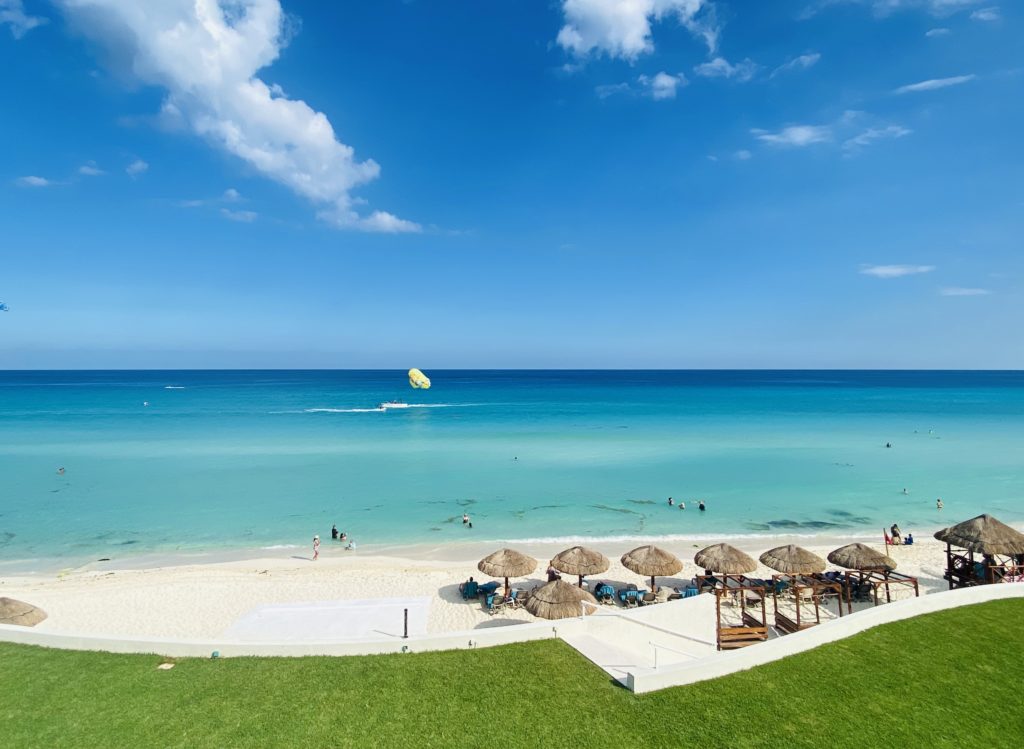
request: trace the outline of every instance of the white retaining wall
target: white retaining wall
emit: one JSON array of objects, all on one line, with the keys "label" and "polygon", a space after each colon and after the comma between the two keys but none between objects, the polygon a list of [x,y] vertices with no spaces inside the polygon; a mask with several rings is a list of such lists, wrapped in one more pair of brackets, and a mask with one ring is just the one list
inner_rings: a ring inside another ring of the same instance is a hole
[{"label": "white retaining wall", "polygon": [[720,652],[698,660],[673,664],[656,669],[638,669],[629,673],[626,685],[634,692],[643,693],[674,686],[694,683],[744,670],[814,648],[826,643],[843,639],[879,625],[956,607],[1007,598],[1024,597],[1024,584],[1009,583],[979,586],[930,594],[866,609],[803,631],[737,650]]},{"label": "white retaining wall", "polygon": [[0,625],[0,641],[64,649],[126,653],[156,654],[171,657],[210,657],[215,650],[222,657],[245,656],[305,656],[316,655],[335,656],[464,649],[556,638],[561,633],[581,632],[586,624],[579,619],[569,619],[483,628],[451,633],[400,638],[338,642],[266,643],[211,639],[207,640],[181,640],[158,638],[99,637],[85,634],[42,632],[15,625]]}]

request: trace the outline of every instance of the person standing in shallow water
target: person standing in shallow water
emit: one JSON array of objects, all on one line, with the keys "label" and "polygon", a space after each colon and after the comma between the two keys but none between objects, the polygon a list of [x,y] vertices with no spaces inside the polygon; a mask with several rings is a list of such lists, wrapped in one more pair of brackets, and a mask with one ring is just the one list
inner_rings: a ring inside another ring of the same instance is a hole
[{"label": "person standing in shallow water", "polygon": [[698,504],[698,510],[702,512],[706,510],[706,508],[705,504],[703,500],[700,500]]}]

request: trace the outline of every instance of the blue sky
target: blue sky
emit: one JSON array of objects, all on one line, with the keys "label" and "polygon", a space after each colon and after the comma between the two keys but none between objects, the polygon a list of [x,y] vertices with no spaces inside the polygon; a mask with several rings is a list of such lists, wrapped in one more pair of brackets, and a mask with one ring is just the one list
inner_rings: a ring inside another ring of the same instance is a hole
[{"label": "blue sky", "polygon": [[1018,3],[962,0],[798,0],[768,3],[688,0],[402,1],[323,3],[280,0],[167,0],[144,8],[132,0],[0,0],[0,301],[0,367],[855,367],[1024,368],[1024,11]]}]

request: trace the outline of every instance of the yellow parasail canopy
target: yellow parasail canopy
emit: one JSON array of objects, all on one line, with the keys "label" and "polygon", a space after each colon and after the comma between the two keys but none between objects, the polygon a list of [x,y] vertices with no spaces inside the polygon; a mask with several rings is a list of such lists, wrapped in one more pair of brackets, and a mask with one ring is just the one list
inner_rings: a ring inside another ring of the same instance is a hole
[{"label": "yellow parasail canopy", "polygon": [[408,374],[410,386],[416,389],[429,389],[431,385],[430,379],[421,371],[418,369],[414,368],[409,370]]}]

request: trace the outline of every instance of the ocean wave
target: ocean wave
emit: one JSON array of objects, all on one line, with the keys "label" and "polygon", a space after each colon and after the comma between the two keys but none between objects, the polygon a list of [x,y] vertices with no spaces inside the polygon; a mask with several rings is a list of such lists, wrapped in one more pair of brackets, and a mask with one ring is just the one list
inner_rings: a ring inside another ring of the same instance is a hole
[{"label": "ocean wave", "polygon": [[463,404],[457,403],[442,403],[432,404],[418,403],[404,404],[397,405],[391,405],[369,408],[328,408],[324,407],[314,408],[307,408],[300,411],[281,411],[272,413],[361,413],[382,412],[394,410],[417,409],[446,408],[471,407],[481,405],[470,403]]},{"label": "ocean wave", "polygon": [[385,412],[385,408],[356,408],[346,409],[324,408],[308,408],[301,411],[272,412],[275,413],[358,413]]},{"label": "ocean wave", "polygon": [[176,390],[182,390],[186,389],[185,386],[180,386],[168,385],[163,387],[165,388],[163,389]]},{"label": "ocean wave", "polygon": [[725,539],[729,540],[806,539],[810,540],[840,537],[857,540],[874,538],[878,535],[852,529],[846,533],[837,529],[831,533],[738,533],[725,531],[718,533],[648,535],[634,534],[583,536],[584,535],[493,539],[484,543],[525,544],[552,544],[575,545],[642,542],[646,543],[701,542],[717,542]]},{"label": "ocean wave", "polygon": [[261,549],[266,550],[291,549],[296,548],[303,548],[298,545],[294,544],[275,544],[277,545],[262,546]]}]

